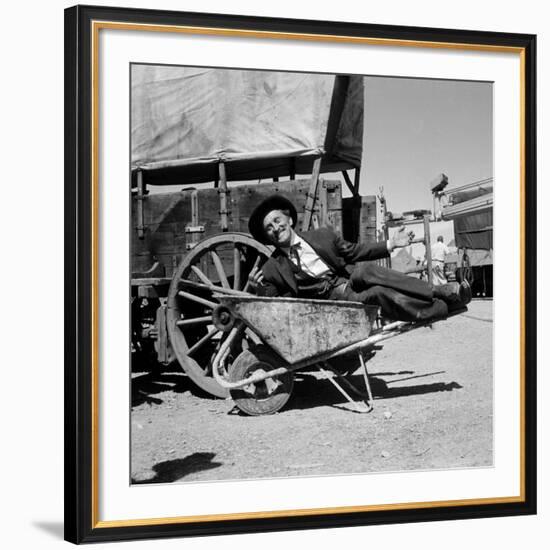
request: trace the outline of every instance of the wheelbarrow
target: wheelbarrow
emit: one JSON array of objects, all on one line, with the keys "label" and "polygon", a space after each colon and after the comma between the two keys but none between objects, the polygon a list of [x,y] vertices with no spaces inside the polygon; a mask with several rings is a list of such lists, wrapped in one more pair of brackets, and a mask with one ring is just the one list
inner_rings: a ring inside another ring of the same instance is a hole
[{"label": "wheelbarrow", "polygon": [[[374,330],[378,315],[378,307],[355,302],[290,298],[271,298],[246,295],[229,295],[221,293],[215,296],[221,304],[213,310],[212,321],[217,328],[227,333],[213,361],[213,377],[222,387],[227,388],[237,407],[246,414],[253,415],[274,414],[286,404],[292,392],[295,372],[310,367],[315,367],[341,392],[356,412],[370,412],[373,408],[373,398],[364,354],[379,342],[427,324],[397,321]],[[335,358],[352,354],[356,355],[362,372],[365,389],[360,389],[329,362]],[[256,335],[256,344],[235,354],[235,342],[241,342],[244,329]],[[349,393],[355,394],[359,399],[353,399]]]}]

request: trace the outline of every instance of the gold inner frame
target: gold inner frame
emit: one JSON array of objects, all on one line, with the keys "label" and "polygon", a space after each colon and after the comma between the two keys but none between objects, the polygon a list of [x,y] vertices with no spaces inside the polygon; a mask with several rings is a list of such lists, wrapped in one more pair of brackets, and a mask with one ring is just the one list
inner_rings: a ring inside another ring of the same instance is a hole
[{"label": "gold inner frame", "polygon": [[[525,502],[525,187],[526,152],[525,147],[525,117],[526,111],[525,98],[525,48],[519,47],[478,44],[454,43],[312,34],[183,26],[142,24],[105,21],[91,21],[92,58],[91,62],[92,92],[92,181],[91,198],[92,220],[91,244],[92,262],[92,381],[92,528],[122,527],[267,518],[276,518],[361,512],[435,508],[439,507],[513,503]],[[374,45],[468,50],[475,51],[514,53],[519,54],[520,62],[520,388],[520,492],[519,496],[389,504],[236,513],[169,517],[145,519],[99,521],[99,473],[98,469],[99,437],[99,395],[98,391],[99,373],[99,273],[98,269],[99,249],[99,183],[98,179],[99,157],[98,152],[99,132],[99,34],[101,29],[141,31],[254,38]]]}]

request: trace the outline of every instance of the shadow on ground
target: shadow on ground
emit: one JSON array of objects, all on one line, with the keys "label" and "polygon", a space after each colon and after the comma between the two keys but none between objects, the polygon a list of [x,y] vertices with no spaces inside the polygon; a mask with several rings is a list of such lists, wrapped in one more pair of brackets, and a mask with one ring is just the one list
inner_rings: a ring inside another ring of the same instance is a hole
[{"label": "shadow on ground", "polygon": [[[296,377],[292,396],[284,410],[306,409],[324,406],[333,406],[348,402],[329,381],[316,378],[313,374],[299,373]],[[375,399],[387,399],[462,389],[461,385],[456,382],[441,382],[394,387],[390,387],[391,382],[387,382],[380,378],[371,375],[369,377],[372,394]],[[362,374],[347,376],[351,383],[361,391],[365,391],[365,387]],[[385,372],[384,375],[391,376],[411,374],[410,370],[397,372]],[[358,396],[346,390],[353,399],[361,400]]]},{"label": "shadow on ground", "polygon": [[450,391],[464,387],[456,382],[443,383],[443,382],[436,383],[402,387],[388,388],[382,397],[385,398],[391,398],[408,396],[439,392]]},{"label": "shadow on ground", "polygon": [[188,391],[199,398],[213,399],[213,397],[202,390],[187,377],[180,368],[179,372],[176,366],[163,371],[160,367],[154,371],[142,374],[134,375],[131,380],[132,402],[132,408],[145,403],[152,405],[160,405],[163,401],[160,395],[164,392],[169,391],[177,393],[183,393]]},{"label": "shadow on ground", "polygon": [[224,463],[212,461],[216,453],[204,452],[200,452],[191,454],[184,458],[165,461],[156,464],[151,468],[155,473],[155,477],[145,480],[137,480],[132,478],[132,484],[168,483],[177,481],[193,473],[218,468]]}]

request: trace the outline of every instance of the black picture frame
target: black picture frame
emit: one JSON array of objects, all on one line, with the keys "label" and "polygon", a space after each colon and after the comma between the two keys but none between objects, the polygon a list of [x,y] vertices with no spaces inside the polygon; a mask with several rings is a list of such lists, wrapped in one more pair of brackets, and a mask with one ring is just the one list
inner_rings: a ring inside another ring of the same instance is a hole
[{"label": "black picture frame", "polygon": [[[534,514],[536,510],[536,39],[534,35],[318,21],[88,6],[76,6],[65,10],[65,455],[65,539],[74,543],[116,541],[135,539],[260,532],[305,529]],[[91,206],[93,157],[92,152],[92,22],[101,20],[138,24],[184,26],[300,34],[374,38],[460,45],[497,46],[516,48],[522,52],[524,65],[524,111],[522,132],[524,140],[524,230],[521,243],[524,275],[522,293],[524,311],[523,346],[523,477],[524,497],[521,501],[486,503],[467,505],[319,514],[204,521],[168,522],[115,526],[101,525],[96,521],[97,491],[92,482],[95,465],[93,458],[93,373],[92,350],[95,342],[92,329],[95,308],[93,292],[93,211]]]}]

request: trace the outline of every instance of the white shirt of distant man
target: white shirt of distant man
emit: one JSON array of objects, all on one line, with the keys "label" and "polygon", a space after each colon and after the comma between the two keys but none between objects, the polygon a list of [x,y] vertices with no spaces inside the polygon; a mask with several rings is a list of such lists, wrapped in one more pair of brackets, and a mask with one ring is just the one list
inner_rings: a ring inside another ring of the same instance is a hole
[{"label": "white shirt of distant man", "polygon": [[441,285],[447,283],[447,279],[444,272],[445,256],[450,253],[449,248],[444,244],[442,236],[438,236],[436,243],[433,244],[431,248],[432,263],[433,283],[435,285]]}]

